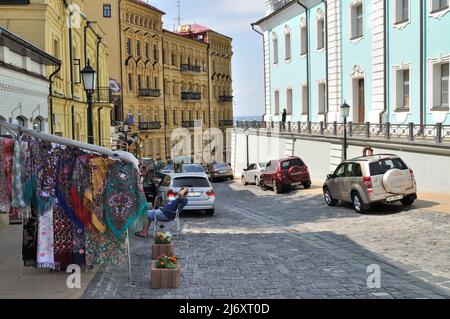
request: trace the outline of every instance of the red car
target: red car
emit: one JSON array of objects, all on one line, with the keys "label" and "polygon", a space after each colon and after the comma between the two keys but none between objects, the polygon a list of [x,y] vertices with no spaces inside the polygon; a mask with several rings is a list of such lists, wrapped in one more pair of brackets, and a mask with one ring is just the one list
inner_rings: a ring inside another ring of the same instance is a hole
[{"label": "red car", "polygon": [[267,165],[264,171],[261,172],[260,187],[264,190],[271,187],[278,195],[282,190],[300,186],[303,185],[305,189],[309,189],[311,186],[311,180],[308,168],[300,158],[296,157],[291,157],[283,159],[270,161]]}]

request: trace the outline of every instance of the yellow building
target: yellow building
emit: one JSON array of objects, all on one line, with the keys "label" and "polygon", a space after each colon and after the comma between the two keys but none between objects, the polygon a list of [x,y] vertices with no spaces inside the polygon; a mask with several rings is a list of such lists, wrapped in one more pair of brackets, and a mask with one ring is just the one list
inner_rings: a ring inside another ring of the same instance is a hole
[{"label": "yellow building", "polygon": [[81,80],[80,73],[89,59],[91,65],[97,72],[97,90],[94,97],[93,114],[94,143],[105,146],[110,146],[111,104],[109,85],[109,75],[108,50],[104,40],[105,34],[98,24],[88,21],[90,17],[83,14],[85,0],[38,0],[22,1],[18,0],[15,5],[5,5],[6,1],[0,1],[0,25],[24,38],[60,60],[62,64],[61,70],[57,70],[53,67],[48,67],[46,74],[52,81],[52,93],[49,99],[49,114],[53,114],[49,130],[54,134],[85,142],[88,140],[87,113],[87,100]]},{"label": "yellow building", "polygon": [[209,41],[191,37],[191,33],[175,33],[162,29],[162,18],[165,13],[143,1],[135,0],[113,0],[106,3],[99,1],[90,1],[85,3],[85,13],[98,23],[103,30],[109,30],[104,39],[110,49],[110,75],[115,87],[119,88],[114,97],[115,110],[113,119],[123,122],[126,118],[132,123],[130,135],[137,134],[141,143],[132,145],[131,150],[143,157],[151,157],[165,160],[170,156],[172,144],[171,137],[173,129],[183,127],[193,130],[195,120],[202,120],[205,127],[220,127],[224,128],[232,126],[231,65],[231,39],[210,30],[206,30]]}]

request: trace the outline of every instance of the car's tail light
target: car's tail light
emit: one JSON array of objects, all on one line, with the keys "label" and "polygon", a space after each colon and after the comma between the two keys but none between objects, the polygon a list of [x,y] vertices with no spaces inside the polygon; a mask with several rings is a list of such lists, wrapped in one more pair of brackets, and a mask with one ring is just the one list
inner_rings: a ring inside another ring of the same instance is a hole
[{"label": "car's tail light", "polygon": [[367,177],[363,177],[363,181],[369,193],[373,193],[373,189],[372,178],[369,176],[365,176]]},{"label": "car's tail light", "polygon": [[277,172],[277,178],[280,179],[282,178],[282,176],[281,172]]},{"label": "car's tail light", "polygon": [[413,185],[413,187],[416,187],[416,181],[414,173],[412,169],[409,169],[410,174],[412,179]]},{"label": "car's tail light", "polygon": [[211,197],[215,197],[216,196],[214,190],[209,190],[211,191],[207,191],[206,194],[207,196]]},{"label": "car's tail light", "polygon": [[176,197],[177,195],[173,190],[169,190],[167,193],[167,197],[170,199],[172,199]]}]

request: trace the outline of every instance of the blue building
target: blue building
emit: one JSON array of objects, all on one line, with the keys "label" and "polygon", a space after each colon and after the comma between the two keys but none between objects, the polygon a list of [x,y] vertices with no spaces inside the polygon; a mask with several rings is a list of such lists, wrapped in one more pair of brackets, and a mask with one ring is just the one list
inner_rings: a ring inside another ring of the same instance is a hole
[{"label": "blue building", "polygon": [[400,124],[412,123],[425,125],[440,123],[450,125],[449,106],[449,85],[450,40],[446,35],[446,30],[450,30],[449,0],[266,0],[266,16],[252,25],[256,31],[260,29],[264,39],[266,104],[264,117],[266,121],[279,121],[284,108],[288,114],[287,122],[324,122],[341,121],[340,106],[345,100],[351,106],[350,119],[353,123],[389,123]]}]

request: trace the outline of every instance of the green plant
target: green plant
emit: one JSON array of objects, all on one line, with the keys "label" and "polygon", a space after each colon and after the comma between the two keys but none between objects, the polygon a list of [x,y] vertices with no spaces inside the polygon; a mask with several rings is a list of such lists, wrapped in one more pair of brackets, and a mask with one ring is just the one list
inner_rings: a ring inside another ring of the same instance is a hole
[{"label": "green plant", "polygon": [[172,243],[172,241],[173,235],[169,232],[164,233],[162,232],[157,232],[155,238],[155,244],[168,244]]},{"label": "green plant", "polygon": [[160,269],[176,269],[178,265],[178,260],[176,256],[161,256],[156,266]]}]

